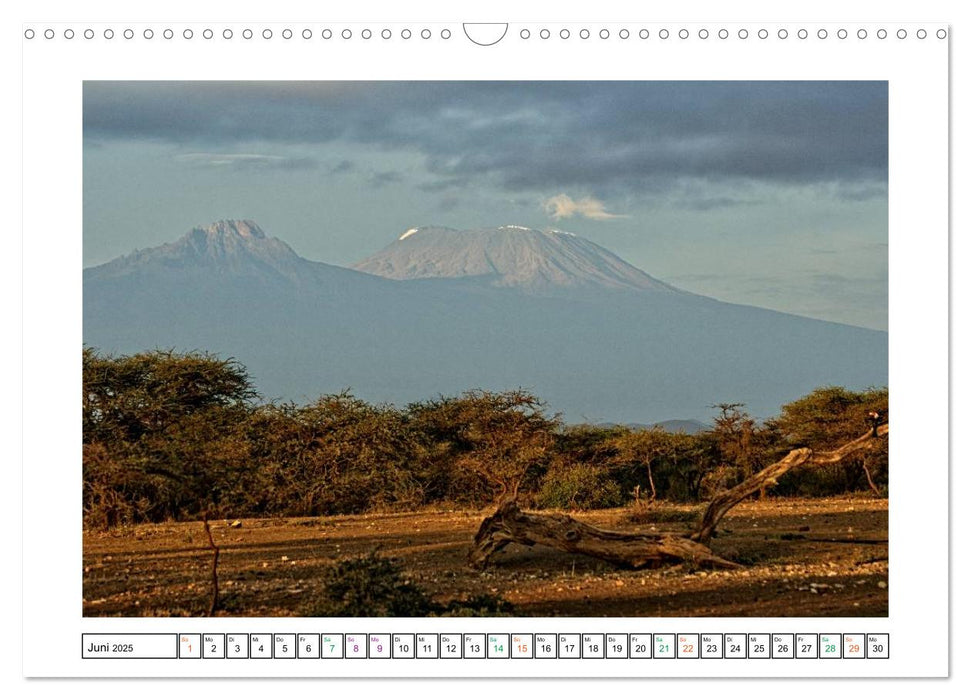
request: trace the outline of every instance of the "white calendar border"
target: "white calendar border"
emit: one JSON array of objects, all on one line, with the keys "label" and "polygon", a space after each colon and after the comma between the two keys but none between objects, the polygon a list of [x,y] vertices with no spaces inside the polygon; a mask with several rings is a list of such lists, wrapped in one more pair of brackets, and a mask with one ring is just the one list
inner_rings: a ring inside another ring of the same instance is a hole
[{"label": "white calendar border", "polygon": [[[400,45],[347,43],[334,67],[318,43],[266,46],[182,44],[177,51],[138,41],[122,48],[99,41],[82,49],[62,41],[24,43],[24,514],[24,672],[28,675],[288,675],[320,675],[311,662],[274,660],[258,664],[215,661],[81,663],[78,647],[81,632],[276,632],[307,631],[309,620],[277,619],[164,620],[80,618],[80,424],[77,398],[81,271],[80,102],[82,79],[786,79],[889,79],[891,116],[890,297],[890,386],[895,429],[892,440],[890,618],[524,619],[446,620],[325,620],[315,624],[323,632],[601,632],[709,633],[762,630],[781,633],[890,632],[894,656],[887,662],[838,663],[810,672],[801,660],[635,664],[615,660],[531,661],[520,666],[511,660],[464,661],[452,670],[420,661],[349,662],[327,675],[407,676],[588,675],[791,676],[946,675],[948,658],[926,644],[927,639],[948,639],[947,449],[942,436],[947,400],[947,77],[943,72],[947,41],[824,44],[810,40],[767,57],[765,46],[742,42],[669,44],[659,53],[645,52],[643,62],[631,44],[614,43],[579,52],[576,42],[537,45],[512,42],[486,49],[456,40],[444,62],[436,51],[417,45],[405,52]],[[922,480],[911,480],[905,465],[919,465]],[[212,56],[222,61],[218,69],[205,65]],[[814,29],[822,23],[785,23]],[[922,26],[881,23],[889,28]],[[52,424],[60,437],[49,439]],[[64,237],[52,245],[51,233]],[[919,520],[920,532],[907,526]],[[283,24],[249,23],[282,28]]]}]

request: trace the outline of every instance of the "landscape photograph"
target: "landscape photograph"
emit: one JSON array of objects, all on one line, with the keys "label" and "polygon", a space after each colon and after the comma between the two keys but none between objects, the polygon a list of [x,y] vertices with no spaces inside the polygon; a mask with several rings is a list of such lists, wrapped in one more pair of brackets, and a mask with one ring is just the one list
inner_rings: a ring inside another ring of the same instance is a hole
[{"label": "landscape photograph", "polygon": [[83,91],[82,444],[81,448],[82,614],[87,616],[510,617],[884,617],[889,614],[888,89],[886,81],[685,82],[335,82],[85,81]]}]

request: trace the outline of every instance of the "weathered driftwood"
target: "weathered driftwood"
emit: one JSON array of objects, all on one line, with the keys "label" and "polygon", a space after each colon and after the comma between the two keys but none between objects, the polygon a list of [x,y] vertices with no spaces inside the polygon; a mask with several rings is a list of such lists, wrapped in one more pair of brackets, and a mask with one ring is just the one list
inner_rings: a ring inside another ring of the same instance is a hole
[{"label": "weathered driftwood", "polygon": [[799,448],[732,488],[719,493],[710,503],[697,529],[691,535],[627,533],[602,530],[562,514],[540,514],[523,512],[514,500],[506,500],[494,513],[483,521],[475,537],[468,561],[475,568],[485,568],[493,555],[512,542],[530,546],[540,544],[568,552],[592,556],[624,567],[641,568],[688,562],[695,565],[719,568],[739,568],[736,564],[713,553],[708,544],[719,522],[731,508],[750,495],[775,484],[782,475],[797,467],[818,466],[836,463],[853,453],[869,446],[877,439],[888,435],[889,429],[887,424],[875,428],[859,438],[831,451],[815,453],[810,448]]},{"label": "weathered driftwood", "polygon": [[481,525],[469,555],[469,563],[476,568],[485,568],[494,554],[513,542],[530,546],[538,544],[552,547],[567,552],[592,556],[628,568],[658,567],[667,564],[690,562],[698,565],[722,568],[737,568],[736,564],[717,556],[705,545],[679,535],[655,535],[606,531],[581,522],[563,514],[539,514],[522,512],[514,501],[506,501],[493,515],[486,518]]},{"label": "weathered driftwood", "polygon": [[888,435],[889,430],[888,423],[875,428],[864,435],[832,451],[815,453],[810,448],[800,448],[789,452],[785,457],[753,475],[739,484],[716,495],[709,504],[696,531],[691,536],[692,540],[708,544],[718,523],[730,509],[749,496],[762,489],[775,485],[780,477],[794,468],[809,466],[820,466],[837,463],[853,453],[869,446],[880,437]]}]

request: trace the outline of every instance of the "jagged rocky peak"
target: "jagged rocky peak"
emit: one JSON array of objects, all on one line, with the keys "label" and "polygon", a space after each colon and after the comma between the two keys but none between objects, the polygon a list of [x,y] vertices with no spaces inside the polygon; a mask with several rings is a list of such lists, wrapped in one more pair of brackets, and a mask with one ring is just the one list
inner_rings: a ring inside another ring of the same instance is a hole
[{"label": "jagged rocky peak", "polygon": [[136,251],[89,270],[88,275],[113,275],[135,273],[142,271],[177,268],[194,269],[204,268],[216,272],[251,270],[272,271],[292,276],[294,269],[309,263],[301,258],[282,240],[268,236],[258,224],[250,220],[221,220],[205,226],[196,226],[175,241],[151,248]]},{"label": "jagged rocky peak", "polygon": [[555,229],[538,230],[517,224],[507,224],[498,227],[464,230],[432,226],[410,228],[397,236],[388,247],[354,265],[356,270],[393,279],[476,278],[491,286],[512,287],[535,291],[553,290],[559,288],[599,288],[647,290],[672,292],[676,290],[623,260],[604,248],[578,235]]},{"label": "jagged rocky peak", "polygon": [[280,239],[268,236],[260,226],[251,220],[221,220],[205,226],[197,226],[172,245],[177,249],[207,258],[216,259],[223,259],[241,255],[254,255],[258,257],[295,257],[295,254],[289,246]]},{"label": "jagged rocky peak", "polygon": [[230,219],[217,221],[207,226],[194,228],[192,232],[201,232],[209,236],[238,236],[243,238],[264,239],[267,237],[265,233],[260,226],[251,220],[235,220]]},{"label": "jagged rocky peak", "polygon": [[196,226],[181,239],[202,250],[207,250],[211,253],[227,252],[240,247],[245,248],[259,247],[265,242],[271,240],[259,225],[250,220],[221,220],[205,226]]}]

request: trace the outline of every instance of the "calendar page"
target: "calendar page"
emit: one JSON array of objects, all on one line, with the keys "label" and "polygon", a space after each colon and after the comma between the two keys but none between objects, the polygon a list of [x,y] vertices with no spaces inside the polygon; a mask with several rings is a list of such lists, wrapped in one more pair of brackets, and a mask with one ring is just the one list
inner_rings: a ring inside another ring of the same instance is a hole
[{"label": "calendar page", "polygon": [[312,21],[34,21],[23,25],[24,674],[34,677],[936,677],[948,675],[948,54],[951,29],[945,22],[593,21],[341,21],[318,17]]}]

